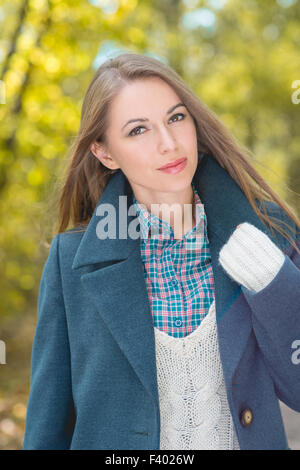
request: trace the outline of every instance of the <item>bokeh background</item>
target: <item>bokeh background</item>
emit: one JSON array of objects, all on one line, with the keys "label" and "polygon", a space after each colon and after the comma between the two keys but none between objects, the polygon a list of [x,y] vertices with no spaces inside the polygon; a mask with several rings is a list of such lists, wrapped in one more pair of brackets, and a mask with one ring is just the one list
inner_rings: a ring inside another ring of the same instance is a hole
[{"label": "bokeh background", "polygon": [[[48,253],[46,241],[51,241],[51,214],[48,203],[55,182],[63,178],[63,166],[70,143],[78,130],[83,96],[97,67],[108,58],[123,52],[132,52],[151,55],[171,65],[187,82],[198,96],[222,119],[238,140],[256,155],[255,167],[278,194],[300,211],[300,3],[296,0],[32,0],[0,1],[0,261],[0,338],[6,345],[6,364],[0,364],[0,449],[22,449],[26,411],[30,383],[31,348],[37,319],[37,298],[41,272]],[[300,450],[300,415],[281,403],[290,448]]]}]

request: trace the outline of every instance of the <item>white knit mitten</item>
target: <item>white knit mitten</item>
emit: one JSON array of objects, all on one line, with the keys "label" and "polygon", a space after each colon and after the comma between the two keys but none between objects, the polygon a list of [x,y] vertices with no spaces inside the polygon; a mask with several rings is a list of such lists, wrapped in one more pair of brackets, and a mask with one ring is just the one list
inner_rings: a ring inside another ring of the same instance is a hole
[{"label": "white knit mitten", "polygon": [[257,292],[266,287],[275,277],[284,263],[285,257],[284,253],[275,245],[267,235],[250,223],[244,222],[238,226],[230,237],[228,241],[221,249],[219,255],[219,262],[228,275],[238,283],[250,290]]}]

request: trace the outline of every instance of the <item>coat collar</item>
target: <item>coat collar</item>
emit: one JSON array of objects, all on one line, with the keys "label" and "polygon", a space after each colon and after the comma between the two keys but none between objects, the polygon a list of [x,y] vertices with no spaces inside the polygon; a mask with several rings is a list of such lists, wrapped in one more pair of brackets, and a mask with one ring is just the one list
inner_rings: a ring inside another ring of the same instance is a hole
[{"label": "coat collar", "polygon": [[[98,239],[96,231],[97,225],[101,217],[98,215],[101,207],[107,203],[112,204],[116,210],[116,234],[119,234],[119,196],[128,196],[123,201],[128,213],[128,209],[133,203],[132,191],[128,181],[120,169],[112,175],[99,201],[88,226],[82,238],[73,261],[72,269],[76,269],[92,264],[87,273],[85,269],[80,279],[119,346],[128,359],[143,384],[158,407],[158,394],[156,374],[155,343],[153,323],[143,270],[140,248],[140,239],[122,238],[118,236],[114,239]],[[207,220],[207,231],[212,261],[215,287],[216,313],[220,353],[226,384],[230,383],[251,331],[252,325],[250,315],[241,308],[237,308],[235,301],[242,293],[240,286],[229,277],[218,262],[219,252],[239,223],[247,221],[266,233],[272,238],[254,211],[240,188],[220,164],[209,154],[199,152],[197,169],[192,179],[205,209]],[[136,213],[128,216],[128,225],[137,217]],[[232,337],[232,331],[239,331],[239,337]]]},{"label": "coat collar", "polygon": [[[210,154],[198,152],[198,165],[192,181],[205,208],[208,226],[208,237],[210,241],[218,239],[224,244],[239,223],[247,221],[266,233],[272,238],[254,211],[241,189],[231,177]],[[122,170],[118,171],[112,175],[99,200],[89,224],[82,238],[73,261],[72,269],[76,269],[83,266],[105,262],[126,259],[131,251],[139,245],[139,239],[135,240],[129,237],[125,238],[105,239],[101,240],[97,237],[96,228],[100,220],[100,207],[106,204],[114,206],[116,211],[116,234],[118,234],[120,225],[119,196],[125,196],[121,202],[128,210],[130,206],[134,206],[133,201],[133,194],[129,183]],[[128,225],[137,217],[135,212],[127,217]]]}]

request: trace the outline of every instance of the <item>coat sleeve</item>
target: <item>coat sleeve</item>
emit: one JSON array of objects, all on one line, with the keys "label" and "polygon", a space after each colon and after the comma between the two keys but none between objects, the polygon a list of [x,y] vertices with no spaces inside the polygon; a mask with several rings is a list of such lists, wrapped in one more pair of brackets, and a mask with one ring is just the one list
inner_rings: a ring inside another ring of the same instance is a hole
[{"label": "coat sleeve", "polygon": [[[285,261],[274,279],[263,289],[256,293],[242,286],[242,290],[251,309],[253,328],[266,365],[273,380],[276,394],[278,398],[293,410],[300,412],[300,294],[300,256],[294,248],[289,245],[289,249],[285,251]],[[300,249],[300,232],[298,228],[296,239],[297,245]]]},{"label": "coat sleeve", "polygon": [[44,267],[41,279],[38,300],[38,317],[33,344],[31,361],[30,393],[28,398],[23,450],[36,449],[69,449],[73,432],[75,417],[72,395],[71,380],[70,353],[68,335],[59,263],[59,234],[53,238],[50,248],[49,255]]}]

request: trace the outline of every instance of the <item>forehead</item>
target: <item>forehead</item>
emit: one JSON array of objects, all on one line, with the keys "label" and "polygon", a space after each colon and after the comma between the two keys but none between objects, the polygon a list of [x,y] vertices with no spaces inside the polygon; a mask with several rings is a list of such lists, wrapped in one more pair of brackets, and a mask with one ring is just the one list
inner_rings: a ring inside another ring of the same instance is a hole
[{"label": "forehead", "polygon": [[120,91],[115,97],[111,104],[111,111],[113,114],[118,113],[118,116],[113,116],[116,118],[118,117],[123,120],[127,118],[144,117],[149,117],[153,113],[163,113],[179,100],[178,96],[171,86],[159,78],[157,77],[148,77],[142,80],[137,80],[131,83],[125,84]]}]

